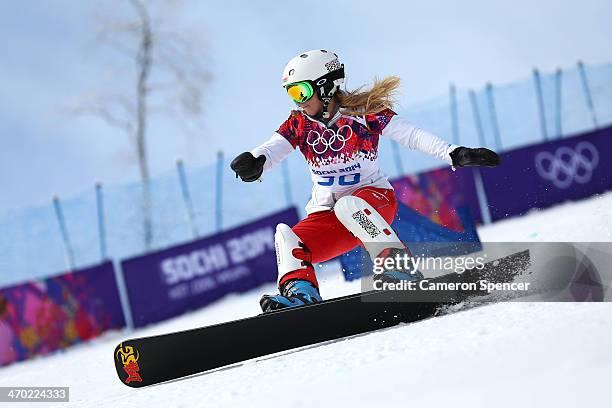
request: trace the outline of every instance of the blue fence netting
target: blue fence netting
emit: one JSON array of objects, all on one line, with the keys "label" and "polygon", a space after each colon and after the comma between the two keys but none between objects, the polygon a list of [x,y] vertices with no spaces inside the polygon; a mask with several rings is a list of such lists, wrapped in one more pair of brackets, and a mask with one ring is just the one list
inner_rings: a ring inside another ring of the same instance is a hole
[{"label": "blue fence netting", "polygon": [[[461,145],[479,146],[483,137],[485,146],[496,149],[501,145],[504,150],[571,135],[612,124],[612,64],[599,66],[585,66],[583,75],[578,68],[564,70],[560,76],[557,72],[541,72],[539,76],[543,116],[539,108],[535,76],[527,76],[525,80],[510,84],[486,86],[474,91],[472,99],[469,89],[455,88],[456,105],[452,105],[448,95],[414,106],[399,107],[396,111],[416,124],[450,141],[458,140]],[[195,168],[184,163],[184,185],[176,169],[171,169],[151,181],[152,205],[152,242],[149,250],[155,250],[193,239],[195,231],[203,237],[222,229],[227,229],[286,208],[288,196],[300,210],[310,198],[311,183],[305,162],[298,153],[291,155],[286,165],[266,174],[263,183],[240,183],[229,170],[220,173],[222,189],[218,189],[217,168],[229,168],[229,161],[235,152],[227,151],[221,162]],[[103,186],[101,190],[104,206],[104,244],[101,246],[98,205],[100,199],[94,188],[78,196],[59,201],[69,239],[72,261],[76,268],[100,262],[103,250],[110,259],[127,258],[144,252],[142,198],[142,186],[139,182],[113,186]],[[54,207],[50,197],[49,205],[11,210],[0,214],[0,287],[45,276],[51,271],[65,270],[67,266],[67,253]],[[379,151],[379,163],[390,178],[439,166],[440,162],[421,154],[413,154],[399,150],[389,140],[382,140]],[[185,202],[185,183],[188,188],[192,216]],[[222,220],[218,217],[221,208]]]}]

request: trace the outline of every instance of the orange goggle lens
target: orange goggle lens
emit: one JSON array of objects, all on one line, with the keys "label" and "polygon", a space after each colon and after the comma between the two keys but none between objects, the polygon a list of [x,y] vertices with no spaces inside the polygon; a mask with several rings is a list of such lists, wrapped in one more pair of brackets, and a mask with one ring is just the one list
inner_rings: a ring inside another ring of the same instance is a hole
[{"label": "orange goggle lens", "polygon": [[286,87],[288,95],[291,97],[294,102],[298,102],[300,103],[305,102],[311,98],[314,94],[314,91],[310,83],[306,82],[300,82],[291,84]]}]

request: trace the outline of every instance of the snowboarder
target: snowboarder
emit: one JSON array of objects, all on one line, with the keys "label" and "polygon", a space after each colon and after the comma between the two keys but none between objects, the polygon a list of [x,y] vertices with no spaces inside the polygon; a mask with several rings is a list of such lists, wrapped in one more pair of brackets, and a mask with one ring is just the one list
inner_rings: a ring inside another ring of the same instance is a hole
[{"label": "snowboarder", "polygon": [[[278,269],[278,295],[264,295],[260,302],[263,312],[322,301],[313,264],[326,261],[342,254],[362,244],[372,259],[407,250],[390,226],[398,207],[393,188],[376,163],[379,137],[387,137],[409,148],[424,152],[440,159],[455,167],[472,166],[497,166],[500,161],[497,153],[485,148],[473,149],[448,143],[438,137],[415,126],[394,112],[392,96],[399,85],[399,77],[390,77],[375,81],[370,90],[345,91],[340,89],[345,77],[344,65],[340,63],[337,54],[324,50],[312,50],[300,54],[289,61],[282,74],[282,86],[298,107],[267,141],[251,151],[240,154],[231,163],[232,170],[246,183],[259,180],[263,172],[271,169],[283,160],[295,149],[300,149],[309,166],[313,185],[311,198],[306,208],[307,217],[291,228],[285,224],[278,224],[275,239]],[[420,272],[387,271],[395,279],[421,279]]]}]

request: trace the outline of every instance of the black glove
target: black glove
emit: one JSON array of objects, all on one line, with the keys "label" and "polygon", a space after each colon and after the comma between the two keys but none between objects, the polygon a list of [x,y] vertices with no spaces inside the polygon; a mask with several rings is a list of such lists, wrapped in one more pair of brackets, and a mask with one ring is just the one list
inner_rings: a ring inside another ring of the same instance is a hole
[{"label": "black glove", "polygon": [[500,165],[500,157],[493,151],[486,148],[469,148],[461,146],[453,150],[450,154],[452,160],[452,164],[454,167],[475,166],[483,166],[494,167]]},{"label": "black glove", "polygon": [[256,158],[249,152],[244,152],[231,161],[230,167],[236,174],[236,178],[240,177],[244,182],[252,182],[258,180],[261,176],[263,172],[263,168],[266,158],[263,154]]}]

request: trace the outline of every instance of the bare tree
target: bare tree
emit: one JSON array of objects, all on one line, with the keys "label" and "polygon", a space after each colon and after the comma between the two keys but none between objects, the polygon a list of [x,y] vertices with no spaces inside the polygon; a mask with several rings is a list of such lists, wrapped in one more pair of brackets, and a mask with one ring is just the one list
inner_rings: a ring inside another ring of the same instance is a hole
[{"label": "bare tree", "polygon": [[137,156],[142,188],[144,247],[150,249],[153,238],[150,175],[147,151],[147,133],[152,113],[170,115],[177,119],[178,128],[186,129],[186,123],[197,123],[202,113],[202,92],[211,77],[203,62],[204,57],[200,51],[203,47],[199,43],[201,39],[176,25],[172,18],[179,6],[179,2],[170,0],[130,0],[131,11],[135,16],[126,19],[113,15],[104,24],[97,35],[97,42],[109,46],[130,63],[136,73],[123,90],[118,91],[98,90],[90,92],[81,99],[72,113],[94,115],[106,123],[126,133],[132,142]]}]

